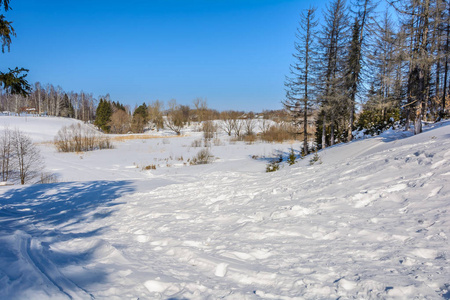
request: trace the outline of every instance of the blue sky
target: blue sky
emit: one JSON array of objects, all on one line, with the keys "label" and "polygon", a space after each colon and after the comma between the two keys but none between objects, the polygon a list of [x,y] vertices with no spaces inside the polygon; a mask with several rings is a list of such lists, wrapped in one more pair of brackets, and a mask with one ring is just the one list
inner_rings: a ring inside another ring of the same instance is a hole
[{"label": "blue sky", "polygon": [[7,19],[12,21],[17,34],[12,43],[10,52],[0,56],[0,70],[18,66],[30,69],[28,79],[33,83],[37,81],[61,86],[65,91],[79,91],[92,92],[95,97],[109,93],[112,100],[131,105],[157,100],[168,101],[175,98],[178,103],[190,105],[195,97],[206,98],[210,107],[220,110],[230,109],[259,111],[263,109],[279,109],[284,96],[284,76],[288,74],[289,65],[292,61],[295,33],[301,10],[308,8],[311,4],[319,6],[318,16],[326,0],[295,0],[191,0],[107,1],[101,0],[60,1],[11,0],[12,10],[5,14]]}]

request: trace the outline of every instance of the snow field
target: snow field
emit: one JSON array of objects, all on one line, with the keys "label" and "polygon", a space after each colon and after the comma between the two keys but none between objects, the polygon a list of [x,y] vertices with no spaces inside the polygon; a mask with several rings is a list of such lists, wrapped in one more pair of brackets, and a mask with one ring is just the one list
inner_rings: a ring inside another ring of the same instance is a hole
[{"label": "snow field", "polygon": [[130,167],[135,162],[146,159],[184,156],[195,133],[188,137],[170,139],[169,144],[156,140],[122,142],[114,149],[83,154],[83,160],[77,154],[61,154],[43,146],[46,158],[55,158],[47,165],[59,171],[62,177],[83,181],[24,187],[2,187],[0,191],[0,239],[3,246],[0,251],[0,298],[21,299],[308,299],[352,298],[371,299],[446,299],[450,297],[449,237],[450,123],[444,121],[418,136],[404,135],[400,132],[333,147],[319,153],[322,163],[310,166],[308,158],[274,173],[264,173],[266,161],[250,159],[250,155],[268,155],[276,150],[287,151],[290,145],[238,144],[213,147],[212,152],[220,158],[211,165],[162,167],[150,172]]}]

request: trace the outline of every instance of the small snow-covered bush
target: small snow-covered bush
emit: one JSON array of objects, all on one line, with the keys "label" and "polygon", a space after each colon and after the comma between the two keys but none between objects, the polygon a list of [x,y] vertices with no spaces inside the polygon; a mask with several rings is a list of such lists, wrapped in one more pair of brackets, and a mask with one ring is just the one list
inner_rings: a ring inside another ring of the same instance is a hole
[{"label": "small snow-covered bush", "polygon": [[206,148],[201,150],[190,160],[190,164],[193,165],[203,164],[207,164],[212,162],[214,157],[210,152],[209,149]]},{"label": "small snow-covered bush", "polygon": [[276,160],[272,160],[266,167],[266,172],[274,172],[278,170],[279,170],[280,167],[278,161]]},{"label": "small snow-covered bush", "polygon": [[360,113],[358,119],[356,123],[356,127],[358,131],[363,131],[367,135],[378,135],[389,128],[395,126],[395,123],[400,120],[400,110],[397,108],[390,108],[385,110],[372,108],[364,110]]},{"label": "small snow-covered bush", "polygon": [[156,170],[156,165],[152,164],[150,165],[145,166],[141,169],[144,170]]},{"label": "small snow-covered bush", "polygon": [[87,126],[79,124],[73,124],[69,126],[65,126],[58,131],[57,135],[54,140],[55,146],[59,152],[79,152],[90,151],[100,149],[109,149],[114,148],[109,138],[101,134],[95,130]]},{"label": "small snow-covered bush", "polygon": [[296,158],[297,158],[296,156],[293,148],[291,148],[290,155],[289,153],[288,159],[287,161],[289,165],[292,165],[296,163]]},{"label": "small snow-covered bush", "polygon": [[191,144],[191,147],[201,147],[202,145],[202,140],[200,139],[196,139],[198,140],[194,140]]},{"label": "small snow-covered bush", "polygon": [[309,165],[313,165],[317,162],[319,162],[320,165],[322,163],[320,157],[316,151],[314,155],[312,158],[311,158],[309,163],[311,164]]},{"label": "small snow-covered bush", "polygon": [[280,163],[284,162],[283,161],[283,157],[282,154],[280,154],[278,155],[270,161],[266,167],[266,172],[272,172],[276,171],[280,169]]}]

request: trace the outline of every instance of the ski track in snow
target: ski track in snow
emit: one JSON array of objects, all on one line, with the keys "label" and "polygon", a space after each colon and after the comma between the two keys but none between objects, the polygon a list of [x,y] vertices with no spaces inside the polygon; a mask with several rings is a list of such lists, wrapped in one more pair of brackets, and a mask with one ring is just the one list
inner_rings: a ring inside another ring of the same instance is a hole
[{"label": "ski track in snow", "polygon": [[77,182],[19,188],[15,187],[0,189],[0,258],[0,299],[353,299],[450,299],[449,235],[450,207],[450,124],[445,122],[417,136],[388,135],[337,146],[318,153],[323,163],[310,166],[307,159],[274,173],[247,172],[243,169],[221,169],[220,163],[165,172],[147,179],[119,182]]}]

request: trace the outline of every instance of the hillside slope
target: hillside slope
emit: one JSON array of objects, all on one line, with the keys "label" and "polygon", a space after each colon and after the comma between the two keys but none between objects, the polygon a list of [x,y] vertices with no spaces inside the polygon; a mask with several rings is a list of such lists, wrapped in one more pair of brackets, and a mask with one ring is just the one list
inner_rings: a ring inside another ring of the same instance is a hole
[{"label": "hillside slope", "polygon": [[22,187],[1,187],[0,195],[0,299],[313,299],[347,298],[450,299],[450,265],[448,261],[450,245],[450,122],[442,122],[426,129],[423,134],[412,136],[399,132],[391,132],[382,136],[338,146],[319,152],[321,162],[310,166],[308,159],[274,173],[246,171],[247,160],[243,160],[241,168],[232,170],[211,165],[185,168],[144,179],[76,182]]}]

